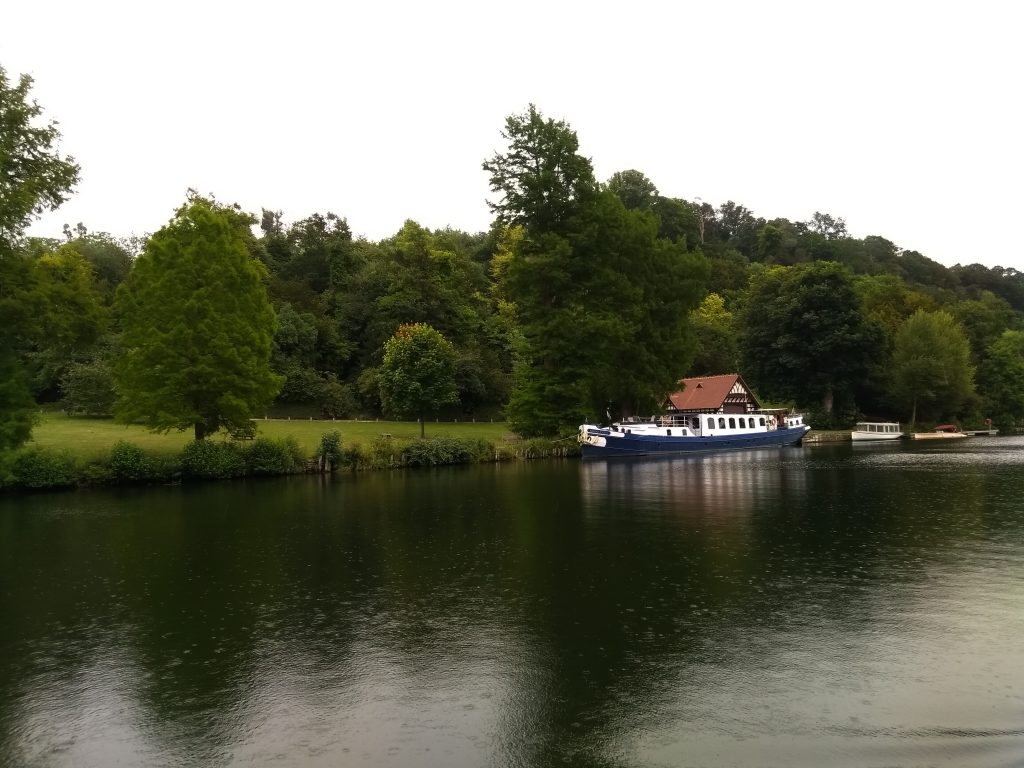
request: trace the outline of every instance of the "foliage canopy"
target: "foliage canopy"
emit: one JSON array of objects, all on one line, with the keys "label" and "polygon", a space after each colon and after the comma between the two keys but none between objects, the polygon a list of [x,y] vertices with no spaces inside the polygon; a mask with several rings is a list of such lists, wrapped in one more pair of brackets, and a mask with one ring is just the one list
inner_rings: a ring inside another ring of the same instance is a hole
[{"label": "foliage canopy", "polygon": [[271,402],[282,382],[268,368],[276,320],[264,286],[265,268],[251,256],[248,246],[253,217],[193,195],[166,226],[150,238],[127,281],[119,290],[116,304],[123,325],[122,354],[114,369],[119,398],[114,412],[122,421],[141,422],[156,431],[193,428],[197,441],[221,428],[239,429]]},{"label": "foliage canopy", "polygon": [[436,330],[423,323],[403,324],[385,344],[379,382],[381,400],[384,412],[400,417],[414,415],[420,420],[421,436],[425,434],[424,417],[426,413],[458,401],[454,372],[456,353],[454,346]]},{"label": "foliage canopy", "polygon": [[974,393],[974,368],[971,363],[970,346],[962,327],[950,313],[944,311],[928,312],[919,309],[901,327],[896,335],[892,361],[892,375],[893,391],[903,405],[911,409],[910,423],[916,422],[919,409],[929,417],[940,418],[955,414]]},{"label": "foliage canopy", "polygon": [[42,109],[29,95],[33,79],[22,74],[16,83],[11,83],[4,68],[0,67],[0,329],[0,430],[0,450],[17,447],[29,439],[34,419],[30,377],[24,364],[24,354],[31,342],[46,335],[40,321],[38,297],[32,295],[35,284],[31,266],[15,251],[27,227],[42,211],[60,206],[78,180],[79,168],[70,157],[62,157],[56,150],[60,135],[55,122],[40,124]]}]

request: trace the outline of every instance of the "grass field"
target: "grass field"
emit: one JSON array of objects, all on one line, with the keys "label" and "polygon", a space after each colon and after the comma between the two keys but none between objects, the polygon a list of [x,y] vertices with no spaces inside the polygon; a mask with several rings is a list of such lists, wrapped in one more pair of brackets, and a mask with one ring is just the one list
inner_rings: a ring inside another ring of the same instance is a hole
[{"label": "grass field", "polygon": [[[192,438],[192,431],[155,434],[142,427],[119,424],[112,420],[71,417],[47,412],[35,428],[30,445],[67,450],[72,454],[86,460],[106,454],[114,443],[120,440],[128,441],[151,453],[170,455],[178,453]],[[312,454],[319,444],[321,435],[336,429],[341,435],[343,445],[369,444],[383,435],[390,435],[397,440],[419,438],[418,422],[293,420],[256,420],[257,436],[275,438],[294,437],[305,453]],[[443,436],[481,439],[497,443],[510,435],[504,422],[471,423],[431,422],[426,422],[426,437]]]}]

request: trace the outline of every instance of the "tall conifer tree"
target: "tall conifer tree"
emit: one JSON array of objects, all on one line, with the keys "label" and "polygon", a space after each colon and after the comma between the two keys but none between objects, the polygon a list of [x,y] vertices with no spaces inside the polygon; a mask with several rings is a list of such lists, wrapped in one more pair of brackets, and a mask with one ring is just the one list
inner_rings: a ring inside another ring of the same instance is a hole
[{"label": "tall conifer tree", "polygon": [[193,429],[197,441],[222,428],[239,429],[271,402],[282,381],[270,371],[269,362],[276,319],[266,294],[264,267],[251,256],[248,246],[254,217],[194,195],[165,227],[150,238],[125,284],[119,290],[117,304],[124,330],[122,340],[124,353],[114,369],[119,397],[114,413],[123,421],[140,422],[157,431]]},{"label": "tall conifer tree", "polygon": [[502,196],[492,207],[502,223],[521,227],[522,235],[501,265],[501,292],[514,306],[522,336],[507,414],[513,428],[525,435],[553,434],[604,415],[608,408],[624,413],[655,408],[686,371],[694,354],[694,341],[688,325],[688,313],[700,303],[708,270],[703,255],[687,253],[682,245],[658,239],[658,220],[652,213],[627,210],[613,193],[599,188],[589,160],[579,155],[576,135],[565,123],[544,119],[532,104],[525,114],[508,118],[503,136],[510,142],[508,152],[483,163],[491,175],[491,188]]}]

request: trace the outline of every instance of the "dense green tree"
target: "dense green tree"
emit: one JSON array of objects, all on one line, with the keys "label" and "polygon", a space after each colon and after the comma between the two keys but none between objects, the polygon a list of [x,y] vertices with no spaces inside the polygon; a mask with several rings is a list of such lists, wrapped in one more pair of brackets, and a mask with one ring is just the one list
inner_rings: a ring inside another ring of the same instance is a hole
[{"label": "dense green tree", "polygon": [[753,277],[750,294],[741,317],[743,367],[756,387],[771,398],[794,401],[800,405],[819,404],[826,413],[831,413],[836,394],[850,393],[867,372],[881,345],[882,331],[866,319],[853,286],[852,275],[838,263],[816,262],[796,267],[767,269]]},{"label": "dense green tree", "polygon": [[928,295],[911,288],[898,277],[892,274],[859,275],[854,278],[854,287],[866,317],[881,329],[883,336],[866,376],[856,387],[857,406],[865,413],[896,413],[896,407],[892,401],[890,369],[892,352],[897,332],[904,322],[919,309],[934,310],[938,308],[936,302]]},{"label": "dense green tree", "polygon": [[5,70],[0,66],[0,329],[0,430],[0,450],[18,446],[29,438],[34,417],[34,406],[30,388],[30,377],[20,358],[27,345],[39,340],[45,333],[40,322],[38,301],[31,296],[35,283],[32,267],[18,252],[25,230],[34,218],[64,202],[79,178],[79,168],[71,157],[61,156],[57,149],[60,135],[55,122],[43,120],[41,108],[29,95],[33,79],[22,74],[16,83],[11,82]]},{"label": "dense green tree", "polygon": [[551,434],[604,414],[608,407],[625,414],[653,409],[686,371],[694,354],[695,340],[688,324],[688,314],[700,301],[707,275],[707,261],[698,254],[686,253],[681,245],[657,238],[657,222],[649,215],[625,209],[614,195],[603,191],[595,203],[574,215],[576,228],[564,235],[524,236],[507,265],[502,284],[503,295],[514,304],[521,339],[507,415],[516,430],[528,435]]},{"label": "dense green tree", "polygon": [[489,202],[490,207],[502,224],[520,224],[530,233],[556,233],[562,231],[574,214],[596,196],[598,187],[590,160],[578,154],[578,138],[565,122],[545,118],[531,103],[524,114],[508,116],[502,136],[508,143],[507,152],[497,153],[483,164],[483,169],[489,172],[491,190],[502,195],[498,202]]},{"label": "dense green tree", "polygon": [[317,340],[318,336],[316,318],[310,313],[297,311],[287,302],[277,307],[277,325],[272,346],[271,369],[285,379],[277,398],[279,402],[292,403],[319,403],[323,394],[324,380],[316,366]]},{"label": "dense green tree", "polygon": [[0,320],[3,324],[3,331],[0,335],[0,451],[20,446],[29,439],[36,416],[35,404],[32,394],[31,377],[20,355],[34,340],[39,338],[38,326],[32,312],[35,303],[30,300],[35,284],[31,262],[22,257],[0,257]]},{"label": "dense green tree", "polygon": [[607,183],[607,189],[618,197],[625,207],[630,210],[650,210],[658,198],[658,190],[651,180],[638,170],[631,169],[614,173]]},{"label": "dense green tree", "polygon": [[379,371],[380,398],[385,414],[400,417],[415,415],[420,422],[422,438],[425,433],[425,414],[458,401],[454,370],[457,355],[454,346],[437,331],[426,324],[403,324],[385,344],[382,364]]},{"label": "dense green tree", "polygon": [[[351,293],[361,268],[366,243],[353,241],[347,221],[333,213],[314,214],[289,226],[283,223],[283,212],[264,209],[260,226],[263,234],[253,252],[267,266],[270,273],[269,290],[272,302],[277,309],[289,304],[295,311],[312,320],[316,333],[315,359],[308,364],[319,371],[341,372],[347,369],[358,346],[358,335],[362,328],[361,315],[365,313],[365,307],[354,307],[343,298]],[[293,388],[286,384],[281,396],[288,397]]]},{"label": "dense green tree", "polygon": [[95,282],[93,268],[85,258],[69,245],[64,245],[54,253],[42,255],[34,264],[35,278],[35,299],[39,312],[38,319],[43,331],[24,353],[33,377],[33,385],[37,398],[50,401],[57,396],[59,380],[69,364],[91,358],[94,346],[107,329],[109,312]]},{"label": "dense green tree", "polygon": [[589,161],[577,155],[577,136],[566,124],[543,119],[532,105],[527,115],[509,117],[504,135],[510,141],[509,152],[483,164],[491,173],[491,189],[502,194],[502,203],[493,207],[503,221],[520,225],[521,230],[507,256],[496,257],[502,297],[513,305],[519,331],[507,416],[514,428],[526,435],[549,434],[575,427],[583,419],[604,413],[609,405],[625,413],[654,406],[675,385],[692,360],[695,343],[686,318],[701,298],[707,276],[706,259],[686,252],[682,244],[658,238],[659,221],[650,212],[626,209],[615,193],[597,188]]},{"label": "dense green tree", "polygon": [[834,217],[828,214],[819,212],[815,212],[812,217],[811,221],[806,224],[809,231],[819,234],[829,240],[833,240],[842,239],[847,237],[847,231],[845,221],[840,217]]},{"label": "dense green tree", "polygon": [[133,257],[128,241],[115,238],[106,233],[83,234],[69,242],[60,250],[71,249],[80,254],[92,267],[96,286],[106,306],[112,305],[116,289],[127,277],[132,267]]},{"label": "dense green tree", "polygon": [[749,209],[730,200],[720,205],[717,212],[716,230],[721,241],[730,248],[738,252],[747,260],[755,258],[758,244],[758,233],[765,224],[765,220],[755,217]]},{"label": "dense green tree", "polygon": [[0,192],[0,258],[8,257],[32,220],[46,210],[57,208],[64,202],[79,179],[79,167],[71,157],[62,157],[56,149],[60,136],[55,121],[41,123],[42,109],[29,95],[33,80],[29,75],[21,75],[16,85],[10,81],[5,70],[0,66]]},{"label": "dense green tree", "polygon": [[123,421],[140,422],[157,431],[192,428],[198,441],[222,428],[242,428],[271,402],[281,383],[268,367],[276,321],[264,286],[265,269],[251,254],[249,241],[254,217],[193,195],[166,226],[150,237],[129,278],[118,292],[117,306],[123,324],[122,350],[115,372],[119,397],[115,412]]},{"label": "dense green tree", "polygon": [[929,417],[946,417],[955,415],[974,393],[974,369],[971,363],[969,343],[960,325],[953,316],[944,311],[930,312],[918,310],[901,327],[896,335],[892,366],[892,384],[894,394],[911,413],[910,420],[912,424],[916,422],[919,411]]},{"label": "dense green tree", "polygon": [[700,243],[701,220],[694,206],[684,200],[659,196],[652,202],[651,211],[659,218],[659,225],[658,234],[659,238],[670,240],[686,247],[694,247]]},{"label": "dense green tree", "polygon": [[[452,342],[457,351],[455,370],[461,404],[468,414],[484,403],[499,401],[507,386],[499,352],[490,342],[486,329],[491,304],[487,277],[483,264],[473,258],[475,239],[450,230],[434,233],[408,220],[395,236],[381,243],[346,300],[363,307],[358,319],[361,324],[361,360],[363,369],[380,366],[383,343],[403,324],[423,323],[432,327]],[[378,389],[371,387],[365,391],[371,394]]]},{"label": "dense green tree", "polygon": [[717,249],[710,249],[705,247],[704,251],[708,258],[710,270],[708,285],[708,292],[718,293],[725,297],[735,296],[746,290],[749,282],[750,264],[746,257],[738,251],[731,248]]},{"label": "dense green tree", "polygon": [[854,278],[854,287],[863,309],[869,318],[878,323],[885,333],[887,344],[887,353],[891,351],[893,341],[898,330],[908,318],[920,309],[931,311],[938,308],[934,300],[925,294],[911,289],[902,279],[890,274],[860,275]]},{"label": "dense green tree", "polygon": [[383,245],[384,252],[380,267],[384,271],[383,292],[374,301],[372,330],[379,334],[378,343],[382,344],[400,324],[426,323],[451,340],[463,340],[478,331],[484,306],[485,274],[479,264],[456,252],[439,248],[432,233],[415,222],[407,221],[395,237]]},{"label": "dense green tree", "polygon": [[808,261],[807,253],[800,247],[800,234],[795,226],[789,221],[785,219],[775,219],[765,223],[757,235],[757,260],[766,264],[779,265],[792,265]]},{"label": "dense green tree", "polygon": [[1004,299],[1018,312],[1024,312],[1024,274],[1012,268],[1005,268],[998,266],[990,268],[980,264],[971,264],[966,266],[957,265],[950,270],[962,286],[969,291],[988,291]]},{"label": "dense green tree", "polygon": [[979,389],[986,412],[1001,429],[1010,430],[1019,427],[1024,421],[1024,332],[1017,330],[1005,330],[990,346],[977,372]]},{"label": "dense green tree", "polygon": [[873,272],[895,275],[900,273],[898,264],[900,249],[892,242],[875,234],[867,237],[862,241],[866,258],[871,262]]},{"label": "dense green tree", "polygon": [[976,365],[983,359],[987,349],[1006,329],[1015,329],[1020,327],[1020,317],[1004,299],[987,290],[979,291],[978,298],[959,302],[951,307],[951,312],[963,328],[971,347],[973,360]]},{"label": "dense green tree", "polygon": [[346,220],[332,213],[324,215],[315,213],[308,218],[300,221],[288,228],[287,237],[289,248],[287,261],[281,265],[279,272],[284,278],[302,282],[318,293],[327,289],[332,279],[351,271],[351,232]]},{"label": "dense green tree", "polygon": [[851,272],[857,275],[878,273],[878,271],[865,249],[863,240],[848,237],[846,238],[825,241],[830,260],[840,263],[849,268]]},{"label": "dense green tree", "polygon": [[930,259],[916,251],[907,250],[900,253],[898,259],[899,274],[912,285],[932,286],[938,288],[953,290],[958,286],[958,280],[946,267]]},{"label": "dense green tree", "polygon": [[697,339],[697,351],[692,365],[689,371],[689,375],[714,375],[739,371],[739,347],[735,316],[726,307],[723,297],[716,293],[710,293],[696,310],[691,313],[691,323]]},{"label": "dense green tree", "polygon": [[116,397],[111,366],[107,359],[99,357],[88,361],[70,364],[62,376],[60,386],[63,397],[62,406],[67,413],[75,415],[96,416],[112,416]]}]

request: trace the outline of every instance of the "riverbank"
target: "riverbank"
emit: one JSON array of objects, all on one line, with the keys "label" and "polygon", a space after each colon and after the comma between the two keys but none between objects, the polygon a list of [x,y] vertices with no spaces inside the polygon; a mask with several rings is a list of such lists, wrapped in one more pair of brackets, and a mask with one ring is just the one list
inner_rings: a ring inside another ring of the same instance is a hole
[{"label": "riverbank", "polygon": [[[0,461],[0,492],[133,484],[161,484],[247,477],[481,463],[579,456],[576,439],[520,439],[502,422],[426,422],[426,438],[419,438],[419,423],[373,420],[256,419],[253,439],[229,439],[221,435],[196,444],[188,432],[153,433],[140,426],[124,425],[109,419],[91,419],[46,412],[27,445]],[[850,440],[850,431],[812,431],[803,438],[806,444]]]},{"label": "riverbank", "polygon": [[293,420],[257,420],[254,438],[237,440],[215,437],[196,444],[187,433],[154,434],[141,427],[121,425],[111,420],[77,418],[45,413],[28,445],[6,457],[0,469],[0,489],[11,491],[112,485],[177,482],[245,477],[494,462],[579,455],[575,440],[523,440],[510,433],[503,422],[427,422],[425,438],[420,438],[418,422]]}]

